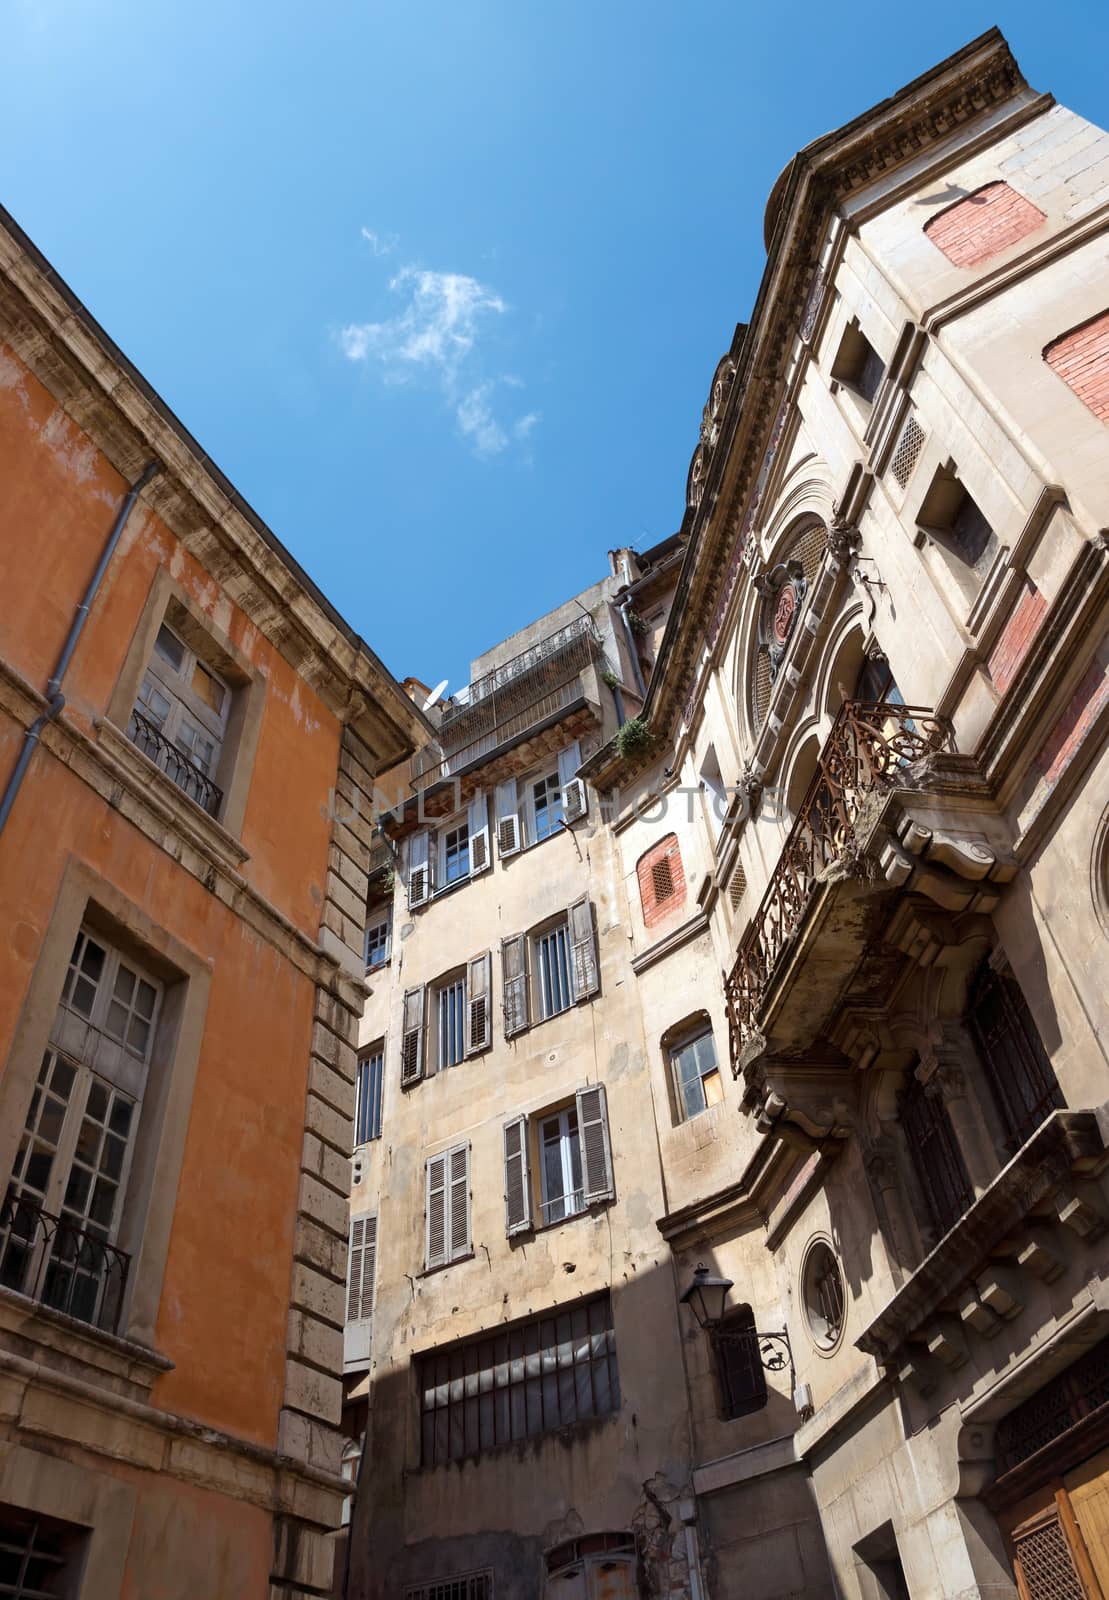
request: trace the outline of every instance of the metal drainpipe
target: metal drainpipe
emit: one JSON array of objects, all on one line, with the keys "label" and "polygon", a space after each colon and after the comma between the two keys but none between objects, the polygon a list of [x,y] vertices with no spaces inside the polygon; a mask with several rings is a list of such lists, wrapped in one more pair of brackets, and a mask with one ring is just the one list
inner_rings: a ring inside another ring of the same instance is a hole
[{"label": "metal drainpipe", "polygon": [[646,688],[639,663],[634,634],[629,619],[630,599],[625,598],[618,606],[630,654],[632,667],[638,693],[642,702],[646,699]]},{"label": "metal drainpipe", "polygon": [[62,681],[71,661],[97,592],[139,494],[161,469],[160,462],[151,462],[128,491],[117,514],[102,554],[75,615],[56,667],[46,687],[47,708],[26,731],[20,754],[0,800],[0,833],[4,829],[43,730],[48,723],[56,719],[66,704],[61,688]]}]

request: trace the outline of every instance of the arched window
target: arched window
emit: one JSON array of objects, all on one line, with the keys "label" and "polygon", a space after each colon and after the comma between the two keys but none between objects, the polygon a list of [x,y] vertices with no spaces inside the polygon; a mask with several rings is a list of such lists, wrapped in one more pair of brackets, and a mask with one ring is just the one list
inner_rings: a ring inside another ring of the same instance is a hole
[{"label": "arched window", "polygon": [[1007,967],[999,969],[987,959],[980,969],[971,992],[968,1021],[992,1093],[1013,1147],[1024,1143],[1053,1110],[1065,1104],[1061,1089],[1021,990]]},{"label": "arched window", "polygon": [[826,546],[826,529],[822,523],[812,522],[795,536],[782,560],[754,580],[754,586],[761,599],[755,653],[749,673],[749,713],[754,730],[761,728],[767,713],[775,680],[805,606],[806,597],[818,572]]}]

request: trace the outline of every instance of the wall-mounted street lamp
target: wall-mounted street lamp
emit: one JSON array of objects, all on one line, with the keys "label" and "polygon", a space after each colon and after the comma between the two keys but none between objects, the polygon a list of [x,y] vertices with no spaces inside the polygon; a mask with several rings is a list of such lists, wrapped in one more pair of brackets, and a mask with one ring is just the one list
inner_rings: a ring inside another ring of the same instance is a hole
[{"label": "wall-mounted street lamp", "polygon": [[713,1274],[702,1262],[694,1270],[692,1281],[680,1298],[680,1303],[690,1307],[699,1326],[718,1344],[741,1343],[749,1349],[754,1346],[762,1367],[769,1371],[780,1371],[788,1367],[793,1381],[794,1367],[788,1331],[764,1333],[753,1329],[729,1330],[723,1327],[728,1293],[734,1285],[733,1281]]}]

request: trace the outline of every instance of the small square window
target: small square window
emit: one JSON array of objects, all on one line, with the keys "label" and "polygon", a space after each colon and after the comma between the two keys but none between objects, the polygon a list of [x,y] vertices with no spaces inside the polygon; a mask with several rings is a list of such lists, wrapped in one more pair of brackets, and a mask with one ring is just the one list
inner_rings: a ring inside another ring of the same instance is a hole
[{"label": "small square window", "polygon": [[982,577],[997,551],[997,540],[991,525],[959,479],[951,462],[937,470],[919,511],[917,521],[921,529],[935,537],[943,549],[963,566]]},{"label": "small square window", "polygon": [[705,1031],[671,1048],[670,1053],[680,1120],[687,1121],[723,1099],[722,1085],[711,1031]]},{"label": "small square window", "polygon": [[868,405],[873,404],[885,372],[884,363],[859,327],[857,320],[853,320],[844,331],[831,371],[832,378],[852,390]]}]

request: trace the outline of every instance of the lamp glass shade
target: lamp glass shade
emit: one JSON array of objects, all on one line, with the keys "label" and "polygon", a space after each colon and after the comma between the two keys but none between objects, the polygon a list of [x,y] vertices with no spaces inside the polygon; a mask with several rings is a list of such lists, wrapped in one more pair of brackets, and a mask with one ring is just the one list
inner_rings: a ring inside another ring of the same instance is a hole
[{"label": "lamp glass shade", "polygon": [[723,1319],[728,1292],[733,1286],[733,1281],[713,1274],[701,1263],[694,1271],[692,1282],[681,1297],[681,1303],[689,1305],[700,1327],[708,1328],[717,1324]]}]

